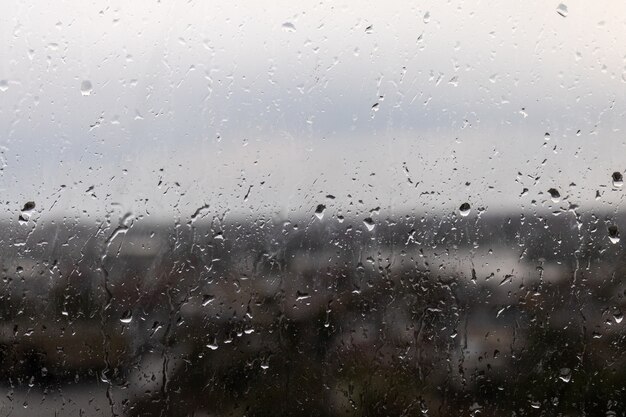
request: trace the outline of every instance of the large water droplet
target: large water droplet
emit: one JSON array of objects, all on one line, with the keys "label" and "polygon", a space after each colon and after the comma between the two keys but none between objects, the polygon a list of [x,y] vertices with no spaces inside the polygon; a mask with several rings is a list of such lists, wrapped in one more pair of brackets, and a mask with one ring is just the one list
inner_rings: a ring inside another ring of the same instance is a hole
[{"label": "large water droplet", "polygon": [[549,195],[550,193],[551,198],[554,203],[558,203],[560,200],[560,194],[558,190],[554,188],[550,188],[548,191]]},{"label": "large water droplet", "polygon": [[202,306],[206,306],[212,302],[213,302],[215,298],[213,295],[209,295],[207,294],[203,296]]},{"label": "large water droplet", "polygon": [[375,224],[372,218],[370,217],[363,219],[363,222],[366,227],[368,231],[372,231],[375,227]]},{"label": "large water droplet", "polygon": [[126,310],[122,315],[120,319],[120,322],[124,324],[128,324],[131,323],[132,319],[132,310]]},{"label": "large water droplet", "polygon": [[461,215],[461,216],[465,217],[469,215],[471,208],[469,203],[466,202],[462,204],[461,205],[459,208],[459,212]]},{"label": "large water droplet", "polygon": [[423,22],[426,24],[430,22],[430,14],[428,11],[424,14],[423,18]]},{"label": "large water droplet", "polygon": [[81,84],[81,94],[84,96],[90,96],[93,88],[92,83],[88,80],[83,80]]},{"label": "large water droplet", "polygon": [[567,17],[568,13],[568,9],[566,5],[562,3],[560,4],[559,4],[557,8],[557,12],[560,16],[565,17]]},{"label": "large water droplet", "polygon": [[613,315],[614,319],[617,324],[621,323],[623,319],[623,313],[619,310],[613,313]]},{"label": "large water droplet", "polygon": [[614,225],[612,225],[608,227],[608,233],[611,243],[615,244],[619,243],[620,240],[618,227]]},{"label": "large water droplet", "polygon": [[570,368],[561,368],[559,377],[562,381],[567,383],[571,381],[571,372]]},{"label": "large water droplet", "polygon": [[320,220],[322,220],[324,216],[324,213],[326,209],[326,206],[323,204],[319,204],[316,209],[315,212],[316,217]]},{"label": "large water droplet", "polygon": [[18,219],[20,224],[23,225],[27,224],[35,207],[35,203],[32,201],[30,201],[25,203],[22,209]]},{"label": "large water droplet", "polygon": [[621,172],[617,172],[617,171],[612,174],[612,183],[614,187],[618,187],[618,188],[623,186],[623,176]]}]

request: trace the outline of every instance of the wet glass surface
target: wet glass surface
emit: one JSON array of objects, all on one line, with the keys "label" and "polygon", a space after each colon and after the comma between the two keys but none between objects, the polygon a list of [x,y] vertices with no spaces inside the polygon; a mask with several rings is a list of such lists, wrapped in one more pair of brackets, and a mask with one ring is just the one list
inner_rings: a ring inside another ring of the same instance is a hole
[{"label": "wet glass surface", "polygon": [[111,416],[536,416],[621,416],[626,414],[625,258],[621,234],[626,228],[623,177],[626,167],[626,5],[618,2],[418,2],[268,2],[233,3],[145,1],[111,4],[73,0],[56,4],[9,2],[0,18],[0,271],[0,415]]}]

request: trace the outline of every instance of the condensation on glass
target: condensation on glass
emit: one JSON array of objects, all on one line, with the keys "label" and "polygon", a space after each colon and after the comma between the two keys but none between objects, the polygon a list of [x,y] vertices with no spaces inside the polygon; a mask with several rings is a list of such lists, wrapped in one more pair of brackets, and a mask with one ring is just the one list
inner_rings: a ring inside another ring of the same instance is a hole
[{"label": "condensation on glass", "polygon": [[626,2],[489,2],[301,2],[105,1],[23,2],[8,0],[0,17],[0,268],[0,415],[111,416],[623,416],[626,412],[625,254],[626,90]]}]

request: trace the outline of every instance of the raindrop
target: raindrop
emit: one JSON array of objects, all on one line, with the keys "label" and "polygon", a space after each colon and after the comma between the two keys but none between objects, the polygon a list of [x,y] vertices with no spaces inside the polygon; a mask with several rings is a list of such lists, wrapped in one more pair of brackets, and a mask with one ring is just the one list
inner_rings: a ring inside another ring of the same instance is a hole
[{"label": "raindrop", "polygon": [[365,28],[365,33],[367,34],[371,34],[373,30],[373,25],[370,25]]},{"label": "raindrop", "polygon": [[427,11],[424,15],[423,18],[423,22],[426,24],[430,22],[430,12]]},{"label": "raindrop", "polygon": [[623,318],[623,313],[619,310],[617,310],[613,315],[614,318],[616,323],[618,324],[622,322]]},{"label": "raindrop", "polygon": [[614,187],[618,187],[618,188],[623,186],[623,176],[621,172],[617,172],[617,171],[612,174],[612,183]]},{"label": "raindrop", "polygon": [[122,315],[120,319],[120,322],[124,324],[128,324],[131,323],[132,319],[132,310],[126,310]]},{"label": "raindrop", "polygon": [[611,243],[615,244],[619,243],[620,240],[619,233],[617,226],[613,225],[612,225],[608,227],[608,233]]},{"label": "raindrop", "polygon": [[21,211],[21,213],[18,220],[19,220],[20,224],[26,224],[29,220],[31,215],[31,211],[35,208],[35,203],[32,201],[30,201],[25,203]]},{"label": "raindrop", "polygon": [[561,368],[559,377],[562,381],[567,383],[571,381],[571,372],[570,368]]},{"label": "raindrop", "polygon": [[0,91],[3,92],[8,90],[8,81],[6,80],[0,80]]},{"label": "raindrop", "polygon": [[92,83],[88,80],[83,80],[81,84],[81,93],[83,96],[87,96],[91,95],[93,87],[92,88]]},{"label": "raindrop", "polygon": [[459,211],[461,215],[461,216],[465,217],[469,215],[470,211],[471,208],[469,203],[466,202],[460,205],[462,206],[459,207]]},{"label": "raindrop", "polygon": [[560,194],[558,190],[554,188],[550,188],[548,191],[549,195],[550,193],[551,198],[554,203],[558,203],[560,200]]},{"label": "raindrop", "polygon": [[202,306],[206,306],[212,302],[216,298],[212,295],[204,295],[203,297]]},{"label": "raindrop", "polygon": [[375,224],[372,218],[370,217],[363,219],[363,222],[366,227],[368,231],[372,231],[375,227]]},{"label": "raindrop", "polygon": [[316,209],[315,212],[316,217],[320,220],[322,220],[324,216],[324,213],[326,209],[326,206],[323,204],[319,204]]},{"label": "raindrop", "polygon": [[107,385],[110,381],[106,374],[107,371],[108,372],[107,368],[100,373],[100,379],[103,383],[107,383]]},{"label": "raindrop", "polygon": [[296,301],[298,301],[307,300],[307,299],[311,298],[310,294],[298,291],[296,293]]},{"label": "raindrop", "polygon": [[559,4],[557,8],[557,12],[560,16],[565,17],[567,17],[568,13],[568,9],[566,5],[562,3],[560,4]]},{"label": "raindrop", "polygon": [[282,29],[286,32],[295,32],[296,30],[296,28],[294,24],[290,22],[286,22],[282,24]]}]

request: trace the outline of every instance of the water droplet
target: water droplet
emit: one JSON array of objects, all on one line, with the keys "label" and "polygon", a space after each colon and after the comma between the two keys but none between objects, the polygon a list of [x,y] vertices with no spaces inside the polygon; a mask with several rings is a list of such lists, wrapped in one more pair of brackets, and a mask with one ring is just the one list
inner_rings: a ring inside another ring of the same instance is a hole
[{"label": "water droplet", "polygon": [[423,22],[426,24],[430,22],[430,14],[428,11],[424,14],[423,18]]},{"label": "water droplet", "polygon": [[202,306],[206,306],[212,302],[216,298],[212,295],[204,295],[203,297]]},{"label": "water droplet", "polygon": [[465,217],[469,215],[471,208],[469,203],[466,202],[460,205],[462,206],[459,207],[459,211],[461,215],[461,216]]},{"label": "water droplet", "polygon": [[559,379],[563,380],[562,381],[567,383],[571,381],[571,372],[570,368],[561,368],[560,371]]},{"label": "water droplet", "polygon": [[214,339],[213,341],[206,345],[209,349],[213,350],[217,350],[218,348],[217,341]]},{"label": "water droplet", "polygon": [[375,227],[375,224],[372,218],[370,217],[363,219],[363,222],[366,227],[368,231],[372,231]]},{"label": "water droplet", "polygon": [[83,96],[87,96],[91,95],[92,89],[93,89],[92,84],[89,80],[83,80],[81,84],[81,93]]},{"label": "water droplet", "polygon": [[562,3],[560,4],[559,4],[557,8],[557,12],[560,16],[565,17],[567,17],[568,13],[568,9],[566,5]]},{"label": "water droplet", "polygon": [[560,194],[558,190],[554,188],[550,188],[548,191],[549,195],[550,193],[551,198],[554,203],[558,203],[560,200]]},{"label": "water droplet", "polygon": [[326,209],[326,206],[323,204],[319,204],[316,209],[315,212],[316,217],[320,220],[322,220],[324,216],[324,213]]},{"label": "water droplet", "polygon": [[608,233],[611,243],[615,244],[619,243],[620,240],[619,233],[617,226],[613,225],[612,225],[608,227]]},{"label": "water droplet", "polygon": [[296,301],[300,301],[305,300],[311,298],[310,294],[303,292],[297,291],[296,294]]},{"label": "water droplet", "polygon": [[128,324],[131,323],[132,319],[132,310],[126,310],[122,315],[120,319],[120,322],[124,324]]},{"label": "water droplet", "polygon": [[110,381],[106,374],[108,372],[107,368],[100,373],[100,380],[104,383],[108,384]]},{"label": "water droplet", "polygon": [[373,30],[373,25],[370,25],[365,28],[365,33],[367,34],[371,34]]},{"label": "water droplet", "polygon": [[619,310],[617,310],[613,315],[614,318],[616,323],[618,324],[622,322],[623,318],[623,313]]},{"label": "water droplet", "polygon": [[295,32],[296,30],[296,28],[294,24],[290,22],[286,22],[282,24],[282,29],[286,32]]},{"label": "water droplet", "polygon": [[30,220],[32,210],[35,208],[35,203],[32,201],[28,201],[30,202],[25,203],[22,209],[18,219],[20,224],[24,225],[25,224]]},{"label": "water droplet", "polygon": [[613,186],[618,188],[623,186],[623,176],[621,172],[617,172],[617,171],[612,174],[612,182]]},{"label": "water droplet", "polygon": [[8,85],[8,81],[6,80],[0,80],[0,91],[2,92],[7,91],[9,86]]}]

